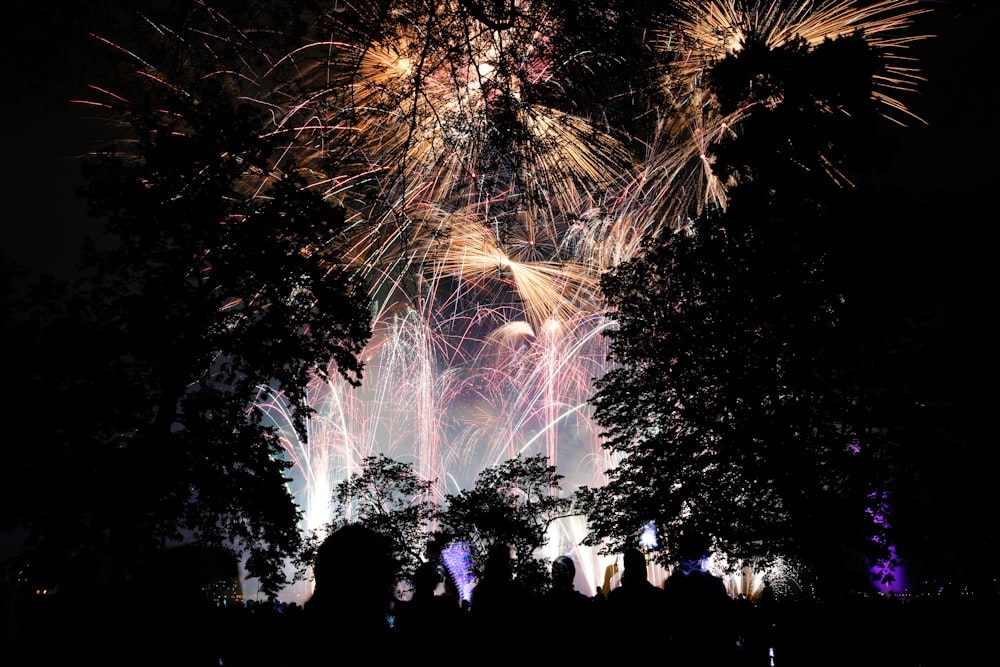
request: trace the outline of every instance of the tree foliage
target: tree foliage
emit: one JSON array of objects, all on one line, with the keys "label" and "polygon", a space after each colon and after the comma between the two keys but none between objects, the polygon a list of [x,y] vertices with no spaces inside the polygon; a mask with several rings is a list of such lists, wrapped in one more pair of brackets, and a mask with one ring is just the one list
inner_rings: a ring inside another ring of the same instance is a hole
[{"label": "tree foliage", "polygon": [[428,557],[432,540],[437,546],[458,541],[468,544],[474,567],[481,571],[491,544],[507,544],[517,552],[516,574],[525,585],[538,589],[547,581],[549,564],[542,559],[539,551],[547,544],[550,525],[572,512],[572,500],[561,496],[561,477],[545,455],[519,456],[483,470],[472,488],[445,495],[440,503],[432,499],[437,493],[437,480],[425,480],[416,475],[411,464],[394,460],[382,454],[365,458],[359,471],[337,485],[333,500],[334,515],[340,517],[329,526],[332,530],[351,523],[360,523],[386,537],[393,546],[393,554],[400,567],[400,578],[406,582]]},{"label": "tree foliage", "polygon": [[560,495],[561,476],[544,455],[519,456],[486,469],[479,474],[473,487],[445,497],[440,519],[441,528],[448,535],[467,542],[472,550],[475,562],[481,567],[491,544],[506,544],[516,551],[515,574],[530,587],[547,576],[548,563],[541,560],[538,551],[547,543],[549,526],[558,519],[570,514],[573,501]]},{"label": "tree foliage", "polygon": [[[265,591],[275,593],[284,583],[284,560],[296,557],[302,545],[297,525],[300,514],[285,485],[288,464],[275,431],[264,423],[255,403],[263,386],[286,396],[300,431],[309,412],[304,389],[312,374],[336,372],[357,385],[363,372],[359,354],[371,333],[363,286],[339,259],[338,239],[344,224],[344,213],[308,190],[292,170],[273,174],[268,171],[275,138],[261,138],[259,119],[219,86],[207,84],[178,95],[136,102],[121,110],[132,134],[129,142],[103,150],[88,163],[84,192],[93,214],[106,221],[107,239],[84,251],[85,276],[63,312],[52,311],[60,327],[47,327],[45,344],[73,349],[77,358],[45,375],[71,401],[80,401],[87,418],[74,411],[53,419],[52,444],[75,464],[84,461],[87,480],[59,490],[74,506],[23,517],[54,548],[55,541],[103,543],[125,562],[135,562],[142,554],[178,539],[208,542],[247,552]],[[52,520],[75,524],[71,531],[52,530]],[[84,484],[89,492],[65,493]]]},{"label": "tree foliage", "polygon": [[364,458],[360,471],[337,484],[333,500],[333,515],[338,518],[331,525],[329,533],[348,523],[360,523],[386,537],[391,545],[401,579],[409,580],[424,561],[438,509],[433,497],[436,481],[422,479],[414,472],[412,464],[401,462],[380,454]]},{"label": "tree foliage", "polygon": [[[660,534],[659,560],[667,565],[675,558],[677,537],[687,529],[712,536],[715,548],[737,561],[765,560],[778,555],[807,563],[830,581],[865,575],[869,564],[887,556],[883,524],[874,523],[871,511],[889,479],[879,422],[871,416],[850,332],[842,330],[843,292],[836,275],[835,210],[830,203],[851,165],[828,138],[866,131],[872,118],[870,63],[863,41],[849,38],[809,51],[797,42],[773,51],[753,46],[717,66],[712,79],[723,105],[748,108],[739,136],[723,143],[714,157],[716,170],[732,183],[728,209],[707,212],[688,233],[667,232],[650,242],[645,253],[606,274],[601,284],[617,327],[609,331],[610,357],[618,366],[595,383],[595,418],[605,430],[606,446],[618,457],[604,488],[583,490],[578,499],[588,508],[592,542],[605,541],[615,550],[635,541],[648,521],[654,522]],[[843,56],[839,66],[868,84],[868,93],[833,99],[824,82],[808,74],[823,71],[832,50]]]}]

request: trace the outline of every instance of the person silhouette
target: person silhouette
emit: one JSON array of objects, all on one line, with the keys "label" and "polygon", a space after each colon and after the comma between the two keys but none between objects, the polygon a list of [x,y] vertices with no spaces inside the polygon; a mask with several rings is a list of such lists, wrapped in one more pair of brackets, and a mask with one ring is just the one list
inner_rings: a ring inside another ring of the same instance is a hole
[{"label": "person silhouette", "polygon": [[389,618],[394,604],[397,569],[388,541],[379,534],[360,524],[347,524],[329,535],[317,551],[313,566],[314,591],[303,607],[303,618],[309,637],[330,637],[313,657],[318,658],[328,657],[327,651],[333,647],[347,655],[364,656],[367,663],[388,664],[395,659],[395,644]]},{"label": "person silhouette", "polygon": [[526,623],[522,615],[525,610],[526,595],[519,583],[514,578],[513,561],[510,546],[502,542],[489,546],[486,562],[481,576],[472,591],[469,609],[471,628],[479,640],[489,643],[506,643],[524,639],[527,633],[534,630],[531,623]]},{"label": "person silhouette", "polygon": [[620,585],[609,592],[602,613],[603,621],[618,632],[621,639],[627,646],[637,649],[646,645],[652,650],[653,644],[658,642],[661,635],[665,609],[665,604],[663,591],[648,581],[647,562],[644,554],[638,547],[630,547],[625,549],[622,555],[622,571]]},{"label": "person silhouette", "polygon": [[589,610],[591,599],[575,588],[576,566],[570,557],[563,555],[553,560],[551,567],[551,587],[547,594],[549,599],[575,606],[579,608],[586,604]]},{"label": "person silhouette", "polygon": [[541,639],[539,647],[541,654],[554,662],[575,662],[590,654],[592,649],[588,643],[579,641],[577,637],[593,637],[597,629],[597,603],[590,597],[577,590],[574,585],[576,566],[571,558],[565,555],[554,559],[551,565],[551,586],[540,598],[540,631]]},{"label": "person silhouette", "polygon": [[678,537],[677,561],[671,573],[664,582],[663,589],[666,607],[667,653],[671,665],[707,667],[732,664],[737,657],[735,623],[736,603],[729,595],[721,578],[707,571],[704,566],[704,560],[709,554],[709,539],[696,531],[687,530]]},{"label": "person silhouette", "polygon": [[442,574],[437,561],[426,561],[419,566],[413,576],[413,593],[410,599],[398,605],[395,617],[394,629],[401,647],[405,647],[407,662],[418,665],[435,664],[441,661],[442,642],[454,650],[466,640],[466,615],[460,604],[458,597],[446,592],[438,594],[437,589],[448,575]]}]

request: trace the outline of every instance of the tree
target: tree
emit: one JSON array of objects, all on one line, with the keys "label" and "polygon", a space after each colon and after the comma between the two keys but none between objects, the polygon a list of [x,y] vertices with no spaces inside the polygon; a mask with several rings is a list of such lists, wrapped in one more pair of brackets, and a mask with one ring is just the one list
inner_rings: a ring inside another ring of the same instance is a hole
[{"label": "tree", "polygon": [[[264,423],[256,402],[263,386],[286,396],[302,436],[309,411],[304,390],[311,375],[337,372],[356,385],[364,369],[358,355],[371,334],[364,286],[340,259],[344,213],[307,189],[292,167],[279,173],[269,168],[279,138],[262,136],[260,119],[221,85],[208,82],[139,99],[119,110],[133,133],[124,150],[111,146],[88,163],[84,192],[94,215],[105,219],[109,240],[84,252],[84,275],[71,304],[40,342],[56,347],[37,352],[73,350],[73,359],[43,376],[76,410],[39,416],[51,425],[47,454],[65,454],[65,478],[86,470],[86,478],[51,490],[53,500],[20,518],[48,548],[72,550],[82,543],[101,543],[123,563],[140,563],[144,555],[178,539],[222,545],[250,555],[248,565],[270,595],[285,584],[284,563],[300,554],[299,512],[285,485],[289,466],[275,431]],[[36,480],[53,461],[37,461]]]},{"label": "tree", "polygon": [[398,564],[401,579],[409,581],[424,560],[428,544],[432,537],[431,528],[437,512],[437,505],[430,499],[435,482],[418,478],[411,464],[393,460],[382,454],[364,458],[361,470],[338,484],[334,495],[333,513],[336,518],[330,526],[330,533],[348,523],[360,523],[386,537],[393,548],[393,555]]},{"label": "tree", "polygon": [[[844,291],[836,273],[843,260],[837,236],[839,186],[858,163],[830,137],[868,137],[876,114],[870,88],[875,63],[861,38],[843,38],[810,50],[798,41],[770,50],[750,38],[742,51],[717,64],[711,79],[723,112],[746,109],[739,135],[718,146],[713,168],[730,186],[728,208],[706,212],[688,233],[667,231],[648,243],[645,254],[606,273],[601,284],[615,328],[609,331],[610,357],[618,366],[595,383],[595,418],[605,430],[607,448],[619,458],[604,488],[583,490],[577,499],[588,509],[592,544],[604,540],[613,551],[635,542],[648,521],[660,532],[659,562],[670,565],[684,530],[711,535],[715,548],[735,560],[764,562],[776,555],[804,562],[833,589],[848,582],[864,587],[869,565],[889,558],[885,524],[876,524],[871,516],[891,477],[882,421],[870,411],[864,365],[852,330],[843,331]],[[828,87],[822,76],[831,60],[861,83]]]},{"label": "tree", "polygon": [[560,497],[560,482],[562,478],[544,455],[525,457],[520,455],[496,466],[485,469],[479,474],[473,488],[447,495],[439,520],[444,533],[469,544],[477,567],[482,568],[490,545],[503,543],[516,551],[515,574],[529,588],[536,588],[547,579],[549,564],[537,557],[537,551],[547,543],[549,528],[553,522],[570,514],[572,502],[569,498]]}]

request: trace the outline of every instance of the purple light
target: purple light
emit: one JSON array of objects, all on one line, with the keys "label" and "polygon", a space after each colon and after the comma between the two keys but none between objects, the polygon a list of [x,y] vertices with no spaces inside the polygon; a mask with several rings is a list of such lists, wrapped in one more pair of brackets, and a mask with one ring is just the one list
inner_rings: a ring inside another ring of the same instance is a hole
[{"label": "purple light", "polygon": [[[904,568],[900,565],[895,546],[889,544],[889,558],[887,563],[877,563],[871,566],[870,570],[873,576],[876,590],[882,594],[896,594],[904,592],[908,584]],[[888,510],[888,502],[884,494],[880,496],[873,493],[871,497],[874,504],[867,510],[875,525],[888,527],[885,517]],[[873,539],[879,544],[883,541],[877,533]],[[891,577],[887,581],[886,577]]]},{"label": "purple light", "polygon": [[442,558],[456,586],[463,601],[470,602],[474,579],[472,572],[472,564],[470,551],[467,543],[460,541],[449,544],[442,552]]}]

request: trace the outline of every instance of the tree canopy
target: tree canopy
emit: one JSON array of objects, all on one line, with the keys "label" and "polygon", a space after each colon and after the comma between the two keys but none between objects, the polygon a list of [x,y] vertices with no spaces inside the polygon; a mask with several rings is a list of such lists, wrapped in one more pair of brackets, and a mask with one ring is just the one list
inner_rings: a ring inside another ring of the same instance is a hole
[{"label": "tree canopy", "polygon": [[333,500],[333,514],[335,518],[329,528],[330,533],[343,526],[352,523],[361,523],[385,537],[391,546],[401,580],[409,581],[426,558],[428,546],[433,538],[433,528],[439,509],[433,498],[436,491],[436,480],[422,480],[409,464],[391,459],[383,454],[366,457],[361,463],[361,469],[337,485]]},{"label": "tree canopy", "polygon": [[543,455],[515,457],[481,471],[473,488],[441,495],[437,480],[423,480],[414,471],[412,465],[381,454],[364,458],[359,471],[337,485],[333,499],[334,521],[325,529],[330,532],[349,524],[362,524],[386,538],[398,566],[400,582],[410,582],[422,564],[434,561],[444,548],[461,544],[468,552],[473,577],[481,573],[492,545],[506,545],[516,553],[515,572],[524,585],[541,591],[549,580],[549,565],[541,554],[549,539],[549,530],[554,522],[574,513],[571,498],[564,496],[561,487],[562,477]]},{"label": "tree canopy", "polygon": [[[22,517],[47,548],[88,543],[107,548],[124,562],[138,562],[142,554],[180,539],[209,542],[251,554],[250,567],[272,595],[284,584],[284,562],[297,556],[302,544],[298,527],[299,511],[285,485],[288,466],[275,430],[264,424],[255,403],[264,387],[287,398],[300,430],[310,412],[304,389],[312,375],[337,372],[356,385],[364,368],[358,356],[371,331],[364,286],[340,258],[339,238],[345,225],[343,212],[305,187],[294,171],[268,172],[275,138],[261,136],[257,116],[218,86],[206,84],[200,96],[134,102],[123,107],[131,138],[96,155],[87,166],[85,196],[94,215],[106,220],[107,239],[89,246],[83,257],[85,277],[60,304],[65,311],[50,310],[44,338],[26,342],[37,356],[73,349],[69,362],[28,374],[77,410],[53,411],[34,405],[52,456],[21,472],[43,481],[43,467],[62,468],[53,497],[74,499],[71,507],[21,506]],[[53,521],[72,527],[53,531]]]},{"label": "tree canopy", "polygon": [[[885,526],[871,517],[891,478],[879,421],[870,412],[861,356],[850,331],[842,331],[844,286],[838,282],[839,251],[832,231],[838,223],[837,186],[856,163],[831,138],[872,134],[871,57],[862,39],[843,38],[810,51],[797,41],[775,49],[750,46],[713,68],[713,85],[725,109],[746,108],[738,135],[721,143],[714,155],[714,170],[731,183],[727,209],[708,211],[686,231],[667,232],[650,241],[644,254],[607,272],[601,283],[616,327],[607,332],[615,368],[597,381],[593,404],[617,463],[608,473],[608,485],[583,492],[594,541],[608,540],[616,550],[636,540],[648,521],[655,523],[661,541],[657,558],[666,565],[676,560],[677,540],[686,530],[711,535],[715,549],[737,561],[765,563],[776,555],[806,563],[827,580],[863,579],[871,564],[887,558]],[[845,98],[842,85],[828,88],[822,75],[831,57],[856,80]]]},{"label": "tree canopy", "polygon": [[516,552],[515,573],[525,583],[547,580],[549,564],[541,559],[539,551],[547,542],[549,528],[555,521],[572,514],[572,501],[561,493],[561,477],[545,455],[516,457],[484,470],[479,474],[473,487],[446,496],[440,519],[442,531],[454,538],[466,541],[471,547],[477,566],[482,568],[491,544],[505,544]]}]

